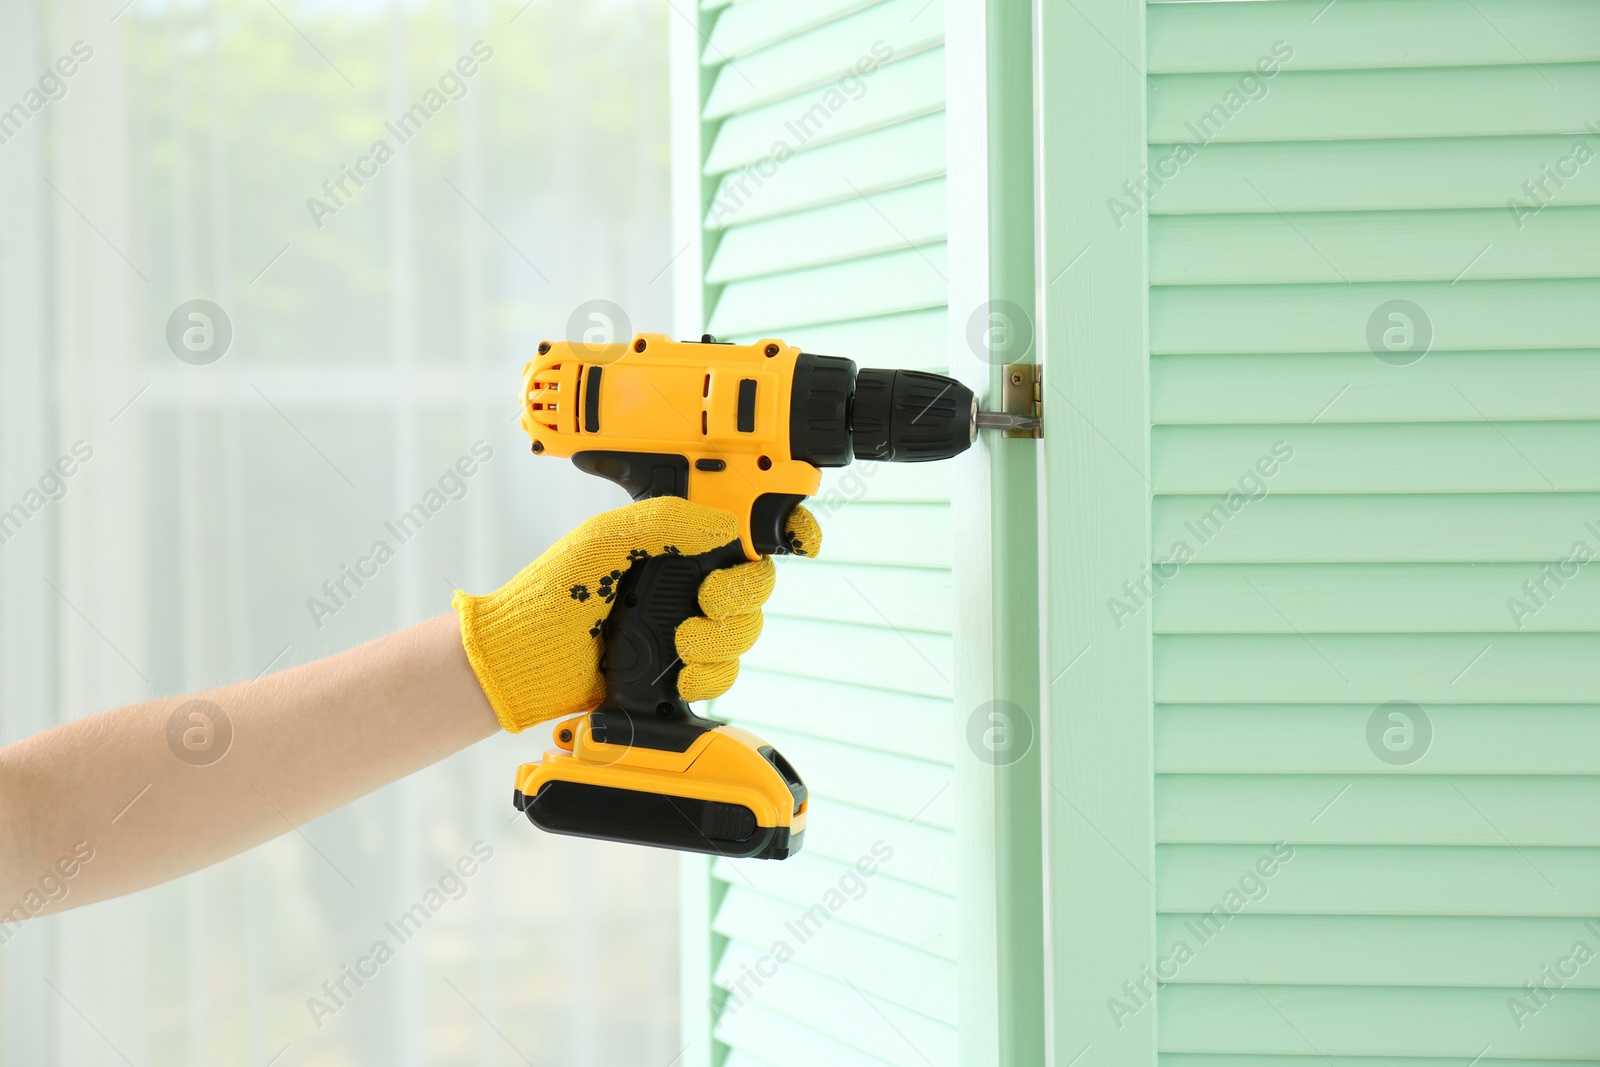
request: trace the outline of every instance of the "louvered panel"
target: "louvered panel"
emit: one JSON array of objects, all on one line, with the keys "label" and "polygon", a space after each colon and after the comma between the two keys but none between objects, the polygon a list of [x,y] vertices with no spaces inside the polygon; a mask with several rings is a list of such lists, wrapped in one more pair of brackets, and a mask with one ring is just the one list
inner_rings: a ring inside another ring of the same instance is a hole
[{"label": "louvered panel", "polygon": [[1150,268],[1152,285],[1212,285],[1344,282],[1342,275],[1367,281],[1437,281],[1580,277],[1600,275],[1600,208],[1550,206],[1518,230],[1507,207],[1494,210],[1308,213],[1247,216],[1162,216],[1150,225]]},{"label": "louvered panel", "polygon": [[942,243],[945,236],[945,185],[940,179],[875,193],[864,193],[844,202],[731,228],[724,234],[706,274],[707,281],[719,283],[841,262],[900,250],[912,246]]},{"label": "louvered panel", "polygon": [[703,110],[707,118],[717,118],[750,109],[824,83],[839,85],[842,91],[853,92],[863,73],[886,62],[941,43],[943,31],[943,8],[924,4],[924,0],[886,0],[827,24],[799,38],[790,38],[763,50],[747,54],[735,64],[722,64]]},{"label": "louvered panel", "polygon": [[1417,493],[1600,491],[1600,422],[1492,422],[1472,410],[1472,397],[1462,390],[1463,421],[1457,423],[1301,425],[1226,427],[1157,427],[1152,434],[1153,481],[1159,493],[1353,493],[1370,492]]},{"label": "louvered panel", "polygon": [[[1152,542],[1163,555],[1179,540],[1190,544],[1208,562],[1546,562],[1568,558],[1573,542],[1600,513],[1600,496],[1577,493],[1544,494],[1375,495],[1311,496],[1278,493],[1267,506],[1235,503],[1231,511],[1224,496],[1162,496],[1154,500]],[[1213,536],[1220,525],[1227,536]]]},{"label": "louvered panel", "polygon": [[725,286],[711,319],[710,331],[719,336],[785,329],[796,334],[795,327],[865,318],[870,316],[942,306],[945,299],[945,246],[937,244],[832,265],[739,281]]},{"label": "louvered panel", "polygon": [[[1429,1056],[1459,1058],[1464,1064],[1485,1055],[1486,1047],[1506,1058],[1592,1059],[1600,1033],[1600,991],[1564,989],[1519,1029],[1507,1008],[1507,1000],[1524,993],[1520,988],[1484,989],[1293,986],[1264,987],[1247,985],[1172,985],[1161,992],[1161,1038],[1163,1047],[1188,1052],[1226,1051],[1304,1056],[1303,1065],[1318,1063],[1321,1056]],[[1547,949],[1554,957],[1564,956],[1571,946],[1553,945]]]},{"label": "louvered panel", "polygon": [[1600,64],[1566,64],[1535,68],[1529,65],[1357,71],[1299,71],[1290,64],[1270,77],[1232,73],[1157,76],[1151,79],[1149,98],[1149,137],[1154,143],[1207,142],[1211,143],[1577,134],[1600,114]]},{"label": "louvered panel", "polygon": [[1300,423],[1462,421],[1469,397],[1477,415],[1490,420],[1584,420],[1600,412],[1600,352],[1593,350],[1538,351],[1434,352],[1408,367],[1398,367],[1370,358],[1372,353],[1164,356],[1152,359],[1152,418],[1156,424]]},{"label": "louvered panel", "polygon": [[1600,318],[1593,311],[1600,303],[1600,278],[1539,281],[1465,281],[1459,282],[1211,287],[1159,287],[1152,290],[1150,304],[1151,347],[1154,353],[1340,352],[1365,348],[1368,324],[1377,308],[1392,300],[1406,300],[1421,308],[1431,323],[1432,345],[1437,350],[1600,347]]},{"label": "louvered panel", "polygon": [[[1281,3],[1156,4],[1149,9],[1150,281],[1152,549],[1156,560],[1194,560],[1104,591],[1109,612],[1154,616],[1157,944],[1194,950],[1167,978],[1157,1008],[1162,1062],[1174,1067],[1289,1067],[1354,1056],[1361,1065],[1600,1059],[1600,974],[1575,981],[1521,1022],[1508,1005],[1581,939],[1600,951],[1600,931],[1582,925],[1600,897],[1600,713],[1598,598],[1579,565],[1545,566],[1600,551],[1600,431],[1600,179],[1586,127],[1600,116],[1600,11],[1568,0],[1454,5],[1424,0],[1287,0]],[[1385,303],[1410,300],[1424,340],[1414,361],[1377,356]],[[1400,700],[1423,748],[1409,764],[1379,758],[1388,702]],[[1266,55],[1277,74],[1245,76]],[[1173,165],[1179,140],[1193,156]]]},{"label": "louvered panel", "polygon": [[[777,1014],[805,1023],[899,1067],[955,1066],[955,1032],[953,1026],[852,988],[850,984],[821,976],[807,969],[798,954],[793,961],[780,967],[744,1002],[762,1005]],[[741,979],[747,989],[753,987],[763,971],[773,972],[773,957],[736,942],[727,951],[717,973],[717,983],[736,992]]]},{"label": "louvered panel", "polygon": [[[1503,774],[1476,776],[1365,774],[1356,776],[1291,774],[1164,775],[1156,777],[1157,840],[1162,843],[1203,844],[1291,840],[1311,844],[1600,846],[1600,775],[1531,777]],[[1373,757],[1373,768],[1390,769]]]},{"label": "louvered panel", "polygon": [[1600,60],[1600,10],[1587,0],[1473,0],[1473,7],[1483,17],[1451,17],[1445,33],[1439,0],[1339,0],[1338,18],[1324,17],[1328,0],[1286,0],[1256,9],[1221,3],[1215,12],[1187,3],[1161,3],[1150,6],[1147,31],[1149,68],[1152,73],[1232,72],[1251,70],[1275,40],[1293,44],[1292,68],[1300,70],[1569,63]]},{"label": "louvered panel", "polygon": [[[1394,768],[1375,759],[1365,733],[1376,708],[1371,704],[1163,704],[1157,707],[1156,770],[1165,773],[1361,775],[1394,772]],[[1424,708],[1435,734],[1424,758],[1406,768],[1409,774],[1503,774],[1588,775],[1600,773],[1600,704],[1429,704]]]},{"label": "louvered panel", "polygon": [[[1245,905],[1251,914],[1422,915],[1565,917],[1592,915],[1600,889],[1600,849],[1527,847],[1428,847],[1306,845],[1295,845],[1293,857],[1279,866],[1263,899]],[[1271,845],[1160,845],[1156,852],[1158,912],[1210,912],[1247,875],[1254,876],[1256,862],[1271,854]]]},{"label": "louvered panel", "polygon": [[890,855],[886,863],[867,853],[854,862],[844,863],[803,853],[777,871],[768,863],[718,860],[713,875],[726,884],[741,886],[794,907],[796,915],[811,914],[816,922],[841,922],[954,962],[954,898],[898,880],[892,874],[892,844],[879,842],[879,850]]},{"label": "louvered panel", "polygon": [[753,164],[760,160],[782,156],[774,147],[781,144],[792,153],[935,112],[943,107],[943,50],[937,48],[882,65],[853,95],[831,86],[728,117],[717,130],[705,163],[705,173],[714,175]]},{"label": "louvered panel", "polygon": [[944,119],[940,113],[889,126],[865,136],[811,148],[782,162],[732,171],[720,178],[706,212],[705,225],[708,231],[828,204],[842,202],[943,175]]},{"label": "louvered panel", "polygon": [[1256,213],[1481,208],[1507,210],[1507,223],[1515,229],[1505,202],[1513,195],[1523,195],[1523,184],[1542,177],[1541,168],[1564,162],[1573,175],[1560,190],[1560,206],[1600,205],[1600,167],[1575,165],[1572,136],[1529,136],[1521,137],[1206,145],[1181,167],[1172,167],[1172,145],[1151,145],[1149,164],[1155,175],[1178,173],[1181,177],[1163,182],[1150,197],[1152,214]]},{"label": "louvered panel", "polygon": [[854,983],[862,991],[934,1018],[953,1019],[955,1008],[955,965],[884,936],[830,921],[819,927],[810,924],[802,931],[804,938],[786,927],[796,919],[796,908],[735,885],[729,887],[712,924],[716,932],[761,952],[770,951],[775,937],[790,936],[797,959],[809,970],[832,979]]},{"label": "louvered panel", "polygon": [[765,670],[747,657],[741,664],[737,705],[740,720],[762,729],[773,727],[819,739],[917,757],[937,763],[950,763],[951,712],[949,700],[878,688],[872,695],[873,730],[866,730],[854,702],[863,695],[859,687],[810,675]]},{"label": "louvered panel", "polygon": [[1154,602],[1156,629],[1162,633],[1422,632],[1589,632],[1600,622],[1600,581],[1591,581],[1585,558],[1600,555],[1600,535],[1585,528],[1574,533],[1573,545],[1582,547],[1557,564],[1435,563],[1312,565],[1293,564],[1191,564],[1163,585]]},{"label": "louvered panel", "polygon": [[[954,1018],[954,812],[950,795],[950,521],[948,472],[861,464],[829,473],[810,505],[825,530],[820,560],[784,559],[760,643],[744,657],[742,678],[713,712],[749,726],[784,752],[805,778],[811,797],[805,850],[783,865],[718,864],[715,875],[725,886],[714,928],[730,940],[714,964],[715,982],[734,991],[778,941],[796,941],[791,923],[820,901],[840,904],[825,928],[806,938],[763,993],[719,1020],[714,1034],[724,1046],[768,1063],[951,1063],[955,1051]],[[780,336],[810,352],[851,357],[864,366],[940,367],[944,363],[946,302],[942,15],[909,0],[801,5],[745,0],[719,17],[702,59],[713,68],[702,112],[712,134],[702,170],[716,184],[707,208],[706,329],[727,340]],[[870,879],[856,865],[879,848],[892,853]]]},{"label": "louvered panel", "polygon": [[[1164,914],[1157,918],[1157,943],[1166,951],[1181,940],[1195,952],[1174,980],[1179,983],[1246,983],[1399,986],[1460,986],[1515,989],[1530,978],[1525,961],[1532,947],[1546,948],[1553,964],[1581,940],[1593,945],[1600,937],[1591,920],[1576,918],[1517,918],[1401,916],[1268,916],[1244,912],[1224,918],[1203,914]],[[1583,967],[1566,983],[1570,988],[1593,989],[1600,985],[1600,972]],[[1342,946],[1338,955],[1324,951],[1329,943]]]}]

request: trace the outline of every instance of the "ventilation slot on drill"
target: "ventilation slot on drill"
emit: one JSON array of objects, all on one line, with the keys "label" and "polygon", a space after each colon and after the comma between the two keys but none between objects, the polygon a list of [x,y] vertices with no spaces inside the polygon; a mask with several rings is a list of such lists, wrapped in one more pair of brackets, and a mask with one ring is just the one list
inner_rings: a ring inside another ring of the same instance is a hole
[{"label": "ventilation slot on drill", "polygon": [[589,433],[599,433],[599,414],[600,392],[603,375],[603,367],[596,366],[589,369],[587,384],[582,393],[584,400],[584,430]]}]

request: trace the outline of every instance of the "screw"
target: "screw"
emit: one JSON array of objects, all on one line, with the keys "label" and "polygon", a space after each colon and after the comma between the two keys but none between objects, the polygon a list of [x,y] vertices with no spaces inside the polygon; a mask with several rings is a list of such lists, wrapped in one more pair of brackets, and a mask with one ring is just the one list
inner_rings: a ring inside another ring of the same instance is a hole
[{"label": "screw", "polygon": [[534,454],[540,454],[545,450],[542,442],[536,440],[532,442],[531,449]]},{"label": "screw", "polygon": [[1011,383],[1015,385],[1020,385],[1022,382],[1022,377],[1020,372],[1013,372],[1010,378]]},{"label": "screw", "polygon": [[561,743],[570,743],[573,737],[571,729],[562,729],[558,736]]},{"label": "screw", "polygon": [[780,350],[778,345],[774,344],[768,344],[765,348],[765,355],[770,358],[776,356]]},{"label": "screw", "polygon": [[763,455],[758,458],[758,467],[763,471],[770,470],[772,466],[772,460],[767,456]]},{"label": "screw", "polygon": [[647,343],[645,339],[641,337],[635,341],[633,347],[635,352],[642,353],[647,348]]},{"label": "screw", "polygon": [[550,341],[541,341],[538,347],[538,353],[542,355],[548,353],[551,347]]}]

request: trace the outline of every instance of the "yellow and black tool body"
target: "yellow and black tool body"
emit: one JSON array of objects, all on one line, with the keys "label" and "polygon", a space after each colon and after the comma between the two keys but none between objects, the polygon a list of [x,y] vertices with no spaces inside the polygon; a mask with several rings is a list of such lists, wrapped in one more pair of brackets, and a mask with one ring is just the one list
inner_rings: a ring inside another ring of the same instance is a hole
[{"label": "yellow and black tool body", "polygon": [[849,359],[809,354],[772,338],[749,345],[673,341],[663,335],[643,334],[621,344],[544,343],[524,371],[521,420],[535,454],[570,458],[578,467],[619,483],[636,499],[675,494],[738,516],[739,539],[699,556],[665,554],[639,559],[623,574],[603,630],[606,695],[598,709],[556,724],[557,749],[519,770],[514,802],[537,826],[552,832],[737,857],[784,859],[801,848],[808,804],[806,787],[781,753],[747,731],[696,715],[678,693],[677,626],[699,612],[698,586],[712,570],[792,550],[783,537],[790,511],[819,486],[822,467],[846,465],[853,458],[919,462],[952,457],[971,445],[979,420],[972,391],[954,379],[918,371],[858,369]]}]

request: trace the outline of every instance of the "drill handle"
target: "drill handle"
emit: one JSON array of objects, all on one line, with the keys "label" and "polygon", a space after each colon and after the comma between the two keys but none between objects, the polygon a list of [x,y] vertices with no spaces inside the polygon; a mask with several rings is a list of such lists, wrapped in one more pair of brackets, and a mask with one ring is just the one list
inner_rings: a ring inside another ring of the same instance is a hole
[{"label": "drill handle", "polygon": [[602,627],[605,649],[600,663],[605,681],[605,698],[590,718],[591,728],[598,741],[680,752],[685,751],[701,733],[720,724],[695,715],[679,693],[678,680],[683,665],[675,646],[675,631],[684,620],[701,615],[698,597],[701,582],[714,570],[746,562],[746,552],[738,540],[698,555],[667,554],[638,558],[620,578],[610,612]]}]

